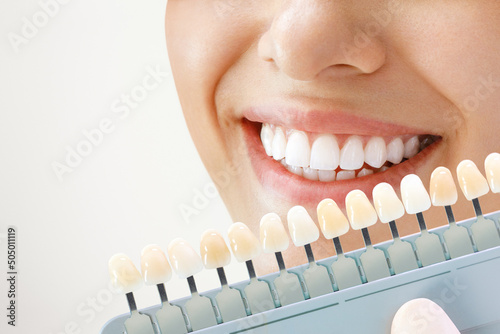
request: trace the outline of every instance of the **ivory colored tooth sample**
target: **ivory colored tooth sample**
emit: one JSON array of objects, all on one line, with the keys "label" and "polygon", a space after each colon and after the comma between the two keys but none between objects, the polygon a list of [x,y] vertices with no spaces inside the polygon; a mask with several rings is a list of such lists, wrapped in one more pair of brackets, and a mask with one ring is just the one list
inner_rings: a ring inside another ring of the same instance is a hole
[{"label": "ivory colored tooth sample", "polygon": [[377,214],[367,197],[362,191],[357,189],[350,191],[346,197],[346,209],[347,213],[351,226],[355,230],[359,230],[374,225],[377,221]]},{"label": "ivory colored tooth sample", "polygon": [[155,285],[166,282],[170,280],[172,275],[172,270],[167,258],[164,253],[158,245],[148,245],[142,250],[141,255],[141,270],[144,281],[147,285]]},{"label": "ivory colored tooth sample", "polygon": [[300,206],[294,206],[288,211],[287,218],[288,226],[291,237],[294,244],[298,247],[306,245],[311,243],[315,241],[319,238],[319,230],[318,228],[304,207]]},{"label": "ivory colored tooth sample", "polygon": [[282,222],[280,218],[277,214],[273,213],[268,213],[261,218],[260,225],[260,239],[263,251],[266,253],[273,253],[285,251],[289,245],[289,239]]},{"label": "ivory colored tooth sample", "polygon": [[214,269],[226,266],[230,263],[231,259],[231,255],[223,237],[215,230],[208,230],[203,233],[201,238],[200,247],[200,252],[204,266],[208,269]]},{"label": "ivory colored tooth sample", "polygon": [[113,289],[118,293],[126,294],[135,291],[140,288],[143,284],[143,280],[141,275],[129,257],[125,254],[119,253],[111,257],[108,263],[109,272]]},{"label": "ivory colored tooth sample", "polygon": [[404,207],[402,203],[395,192],[393,188],[390,184],[384,182],[379,184],[374,187],[372,192],[374,205],[380,221],[384,223],[388,223],[395,220],[400,218],[404,215],[405,211]]},{"label": "ivory colored tooth sample", "polygon": [[228,237],[231,249],[234,255],[238,262],[245,262],[253,259],[260,255],[262,251],[259,241],[257,238],[244,223],[236,222],[229,227],[228,233]]},{"label": "ivory colored tooth sample", "polygon": [[188,242],[181,238],[178,238],[171,241],[168,247],[168,253],[171,265],[180,278],[186,278],[194,275],[199,272],[203,269],[203,265],[200,257],[194,250]]},{"label": "ivory colored tooth sample", "polygon": [[319,225],[323,234],[326,239],[332,239],[338,237],[347,233],[349,229],[349,222],[336,203],[336,202],[328,198],[323,200],[318,204],[317,209],[317,214],[319,222]]},{"label": "ivory colored tooth sample", "polygon": [[450,170],[445,167],[437,167],[431,175],[430,186],[430,195],[433,206],[451,206],[457,202],[458,196],[457,189]]},{"label": "ivory colored tooth sample", "polygon": [[485,167],[486,175],[490,188],[493,193],[500,193],[500,153],[491,153],[485,160]]},{"label": "ivory colored tooth sample", "polygon": [[[457,328],[442,308],[431,300],[424,298],[418,298],[405,303],[396,313],[393,319],[391,330],[391,334],[412,334],[423,333],[423,328],[426,334],[460,334]],[[422,326],[423,323],[425,327]]]},{"label": "ivory colored tooth sample", "polygon": [[400,185],[400,189],[402,200],[408,214],[415,214],[426,211],[431,207],[431,203],[429,195],[426,190],[421,180],[417,175],[413,174],[409,174],[403,178]]},{"label": "ivory colored tooth sample", "polygon": [[470,160],[462,160],[457,167],[457,176],[460,187],[462,191],[466,198],[470,201],[476,198],[483,196],[489,192],[489,188],[488,183],[486,179],[481,173],[478,169],[476,165]]}]

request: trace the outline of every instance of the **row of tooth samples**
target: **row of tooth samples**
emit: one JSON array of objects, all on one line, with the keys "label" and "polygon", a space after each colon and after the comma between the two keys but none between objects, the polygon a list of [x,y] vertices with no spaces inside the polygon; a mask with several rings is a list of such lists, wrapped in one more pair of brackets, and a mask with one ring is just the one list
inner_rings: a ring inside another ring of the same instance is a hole
[{"label": "row of tooth samples", "polygon": [[[141,275],[129,258],[123,254],[117,254],[110,259],[109,265],[112,284],[118,292],[126,294],[131,313],[125,324],[127,334],[142,333],[153,333],[149,316],[138,313],[133,294],[144,283],[157,286],[162,306],[156,314],[157,325],[161,333],[184,333],[204,328],[315,297],[458,257],[500,245],[500,233],[495,223],[483,217],[478,198],[489,192],[500,193],[500,154],[492,153],[485,160],[486,179],[471,160],[464,160],[457,167],[457,177],[462,191],[467,200],[472,201],[477,218],[469,229],[456,224],[451,207],[457,202],[458,194],[451,172],[446,167],[437,167],[432,174],[428,193],[419,177],[413,174],[404,177],[400,185],[401,200],[389,183],[381,183],[375,186],[372,193],[373,205],[361,190],[353,190],[347,195],[345,203],[347,218],[333,199],[325,199],[317,205],[318,226],[301,205],[290,209],[287,215],[287,223],[290,236],[296,247],[304,247],[309,266],[301,275],[287,271],[282,254],[289,246],[289,239],[283,223],[276,213],[265,214],[260,221],[260,240],[241,222],[232,224],[228,231],[229,247],[237,261],[246,263],[250,281],[242,291],[228,287],[224,269],[231,261],[231,255],[222,235],[214,230],[208,230],[202,236],[200,244],[201,258],[188,243],[181,239],[175,239],[168,246],[169,262],[159,246],[151,245],[144,248],[141,254]],[[180,277],[187,279],[192,296],[183,309],[169,303],[164,285],[171,277],[173,269]],[[222,288],[213,301],[198,294],[194,276],[204,268],[217,270]],[[256,277],[252,260],[263,252],[275,254],[279,269],[279,275],[271,284]],[[443,233],[443,240],[436,234],[428,232],[423,214],[431,205],[444,207],[450,227]],[[310,245],[320,237],[320,231],[326,239],[332,239],[338,257],[329,268],[316,262]],[[365,249],[358,259],[344,255],[339,237],[347,233],[350,228],[361,231],[365,244]],[[396,223],[405,213],[415,214],[421,231],[413,245],[400,239]],[[394,242],[385,251],[372,246],[368,228],[378,221],[389,225]]]},{"label": "row of tooth samples", "polygon": [[386,139],[379,137],[364,138],[356,135],[348,136],[340,146],[337,136],[329,134],[319,134],[313,139],[304,132],[295,130],[287,131],[280,127],[263,123],[261,131],[261,141],[267,154],[276,160],[281,161],[284,166],[293,173],[309,179],[327,182],[365,176],[378,171],[384,171],[390,164],[398,164],[405,159],[411,158],[435,140],[432,136],[421,137],[415,136],[406,138],[402,137],[397,137]]}]

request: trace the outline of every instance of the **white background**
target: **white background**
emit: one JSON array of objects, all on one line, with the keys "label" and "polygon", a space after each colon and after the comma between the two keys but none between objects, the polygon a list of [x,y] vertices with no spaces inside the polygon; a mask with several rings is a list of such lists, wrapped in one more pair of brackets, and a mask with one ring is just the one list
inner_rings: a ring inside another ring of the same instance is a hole
[{"label": "white background", "polygon": [[[199,213],[186,220],[180,214],[179,205],[193,205],[196,191],[211,190],[210,180],[194,148],[183,119],[169,67],[164,35],[164,16],[166,0],[143,1],[121,0],[112,1],[74,0],[61,4],[44,23],[41,4],[54,0],[2,1],[0,5],[0,244],[0,332],[53,334],[68,333],[98,333],[103,324],[111,318],[127,311],[125,296],[109,294],[107,261],[116,252],[125,252],[139,266],[141,249],[147,244],[157,243],[165,250],[168,243],[176,237],[185,237],[197,250],[201,233],[209,226],[225,233],[231,221],[220,199],[214,196],[198,203]],[[6,227],[13,224],[18,230],[17,327],[7,326],[6,243]],[[65,163],[68,147],[75,149],[86,139],[83,133],[97,128],[103,119],[110,119],[114,127],[71,172],[65,173],[60,181],[53,170],[53,162]],[[148,74],[148,66],[168,73],[160,85],[150,92],[127,117],[113,112],[112,104],[124,94],[131,94]],[[146,287],[135,293],[139,308],[159,303],[155,287]],[[170,299],[189,295],[186,281],[175,278],[166,285]],[[215,288],[218,282],[216,272],[205,271],[196,276],[200,291]],[[9,40],[15,34],[23,38],[24,18],[40,26],[16,49]],[[229,281],[245,280],[245,271],[241,264],[233,264],[228,271]]]}]

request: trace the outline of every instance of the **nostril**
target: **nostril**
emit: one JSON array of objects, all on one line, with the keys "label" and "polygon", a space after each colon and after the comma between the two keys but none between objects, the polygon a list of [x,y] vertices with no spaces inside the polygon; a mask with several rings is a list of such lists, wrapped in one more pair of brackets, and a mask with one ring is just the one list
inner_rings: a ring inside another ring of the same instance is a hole
[{"label": "nostril", "polygon": [[268,30],[260,39],[258,45],[258,54],[261,59],[265,61],[271,62],[274,60],[275,54],[274,46],[269,32]]}]

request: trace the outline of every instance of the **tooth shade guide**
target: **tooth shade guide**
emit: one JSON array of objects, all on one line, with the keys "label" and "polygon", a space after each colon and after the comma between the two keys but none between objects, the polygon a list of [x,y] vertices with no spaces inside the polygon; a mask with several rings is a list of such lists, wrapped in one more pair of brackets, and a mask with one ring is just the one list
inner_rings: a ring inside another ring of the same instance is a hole
[{"label": "tooth shade guide", "polygon": [[237,319],[245,317],[247,315],[246,311],[241,294],[237,289],[229,288],[226,276],[223,267],[218,267],[217,271],[222,288],[222,290],[215,296],[221,317],[223,322],[228,322]]},{"label": "tooth shade guide", "polygon": [[195,281],[193,276],[188,276],[187,280],[191,294],[191,299],[186,302],[185,306],[186,312],[191,324],[191,329],[194,331],[213,326],[217,325],[217,320],[214,312],[214,308],[209,298],[199,295],[197,289]]},{"label": "tooth shade guide", "polygon": [[130,314],[124,323],[126,330],[131,334],[135,333],[154,334],[152,321],[149,316],[141,314],[137,311],[137,305],[133,293],[142,286],[142,277],[141,275],[129,257],[120,253],[111,257],[108,263],[108,268],[112,286],[115,292],[125,294],[129,308]]},{"label": "tooth shade guide", "polygon": [[490,153],[485,160],[485,167],[486,177],[491,190],[494,193],[500,193],[500,153]]},{"label": "tooth shade guide", "polygon": [[416,214],[419,225],[421,232],[421,236],[418,237],[415,242],[419,259],[422,266],[426,266],[437,263],[442,262],[446,260],[444,250],[441,242],[437,234],[427,232],[427,229],[424,218],[422,212]]},{"label": "tooth shade guide", "polygon": [[373,248],[368,230],[368,228],[363,228],[361,229],[364,242],[366,247],[366,251],[360,256],[361,263],[364,271],[367,282],[374,281],[391,275],[385,255],[380,249]]},{"label": "tooth shade guide", "polygon": [[167,332],[169,331],[177,333],[187,333],[187,327],[180,307],[176,305],[172,305],[168,303],[168,299],[164,284],[158,284],[157,287],[160,297],[162,303],[162,307],[155,313],[156,320],[161,332]]},{"label": "tooth shade guide", "polygon": [[496,225],[493,221],[489,219],[485,219],[482,213],[482,210],[480,206],[479,200],[480,199],[476,198],[472,200],[473,205],[477,218],[476,222],[471,225],[471,230],[472,234],[477,250],[480,251],[498,246],[500,245],[500,233]]}]

